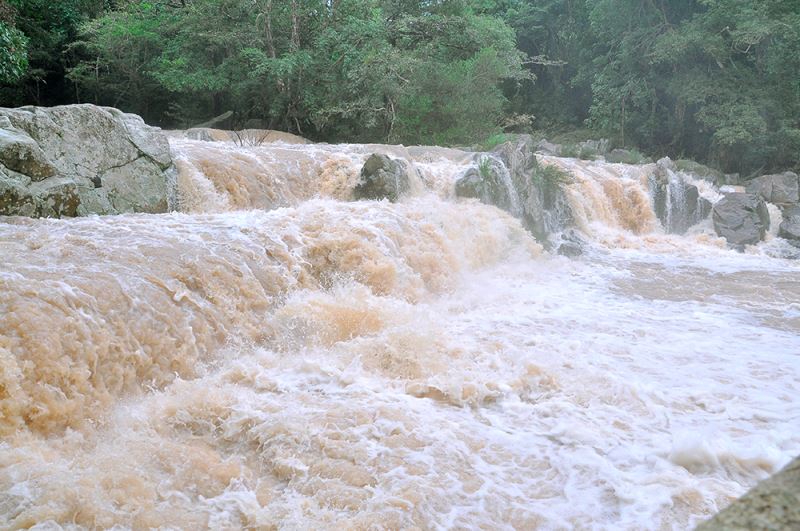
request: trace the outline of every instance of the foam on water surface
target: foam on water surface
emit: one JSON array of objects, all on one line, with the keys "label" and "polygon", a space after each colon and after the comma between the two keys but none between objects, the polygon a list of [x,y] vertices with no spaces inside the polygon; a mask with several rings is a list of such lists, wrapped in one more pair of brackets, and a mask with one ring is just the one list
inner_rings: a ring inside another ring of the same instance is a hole
[{"label": "foam on water surface", "polygon": [[[202,147],[193,145],[181,177],[201,192],[191,204],[218,213],[124,216],[63,221],[6,219],[0,231],[0,527],[211,528],[339,529],[456,528],[529,529],[685,529],[705,519],[800,452],[800,300],[798,263],[763,254],[730,252],[702,226],[684,236],[664,235],[639,195],[647,190],[646,171],[597,163],[585,171],[574,161],[573,201],[583,200],[584,227],[595,238],[579,261],[546,255],[513,217],[474,201],[453,201],[449,187],[474,158],[457,151],[391,147],[416,165],[422,189],[400,203],[340,201],[337,192],[323,193],[326,161],[341,156],[349,180],[373,147],[278,146],[298,153],[269,171],[253,170],[245,187],[276,190],[277,211],[234,211],[241,196],[224,189],[221,174],[197,166]],[[241,155],[262,165],[270,156],[266,149]]]}]

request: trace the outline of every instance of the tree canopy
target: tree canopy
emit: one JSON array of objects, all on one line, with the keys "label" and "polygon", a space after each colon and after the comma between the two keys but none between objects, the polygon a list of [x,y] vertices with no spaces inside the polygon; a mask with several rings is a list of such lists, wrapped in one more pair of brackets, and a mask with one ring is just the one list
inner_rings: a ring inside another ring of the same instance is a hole
[{"label": "tree canopy", "polygon": [[241,127],[248,123],[298,133],[317,140],[455,144],[475,143],[501,131],[564,131],[580,129],[584,134],[611,138],[613,144],[715,164],[726,171],[754,172],[800,165],[800,0],[352,0],[0,0],[0,105],[90,102],[114,106],[143,115],[147,121],[169,127],[189,126],[230,110]]}]

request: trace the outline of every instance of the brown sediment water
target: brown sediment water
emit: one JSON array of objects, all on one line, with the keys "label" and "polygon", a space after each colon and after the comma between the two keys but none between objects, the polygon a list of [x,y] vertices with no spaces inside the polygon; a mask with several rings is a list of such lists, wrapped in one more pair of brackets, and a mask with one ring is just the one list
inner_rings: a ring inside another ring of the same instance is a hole
[{"label": "brown sediment water", "polygon": [[[753,247],[743,254],[730,251],[702,224],[684,236],[664,235],[647,196],[648,167],[546,158],[574,175],[566,191],[577,224],[592,242],[583,258],[574,261],[545,253],[514,217],[491,206],[454,198],[453,181],[476,161],[471,153],[435,148],[268,144],[253,147],[173,139],[183,213],[52,220],[0,218],[0,527],[303,529],[491,528],[495,529],[686,528],[709,516],[800,452],[800,382],[800,266]],[[398,203],[348,200],[364,159],[375,150],[406,160],[412,172],[412,194]]]}]

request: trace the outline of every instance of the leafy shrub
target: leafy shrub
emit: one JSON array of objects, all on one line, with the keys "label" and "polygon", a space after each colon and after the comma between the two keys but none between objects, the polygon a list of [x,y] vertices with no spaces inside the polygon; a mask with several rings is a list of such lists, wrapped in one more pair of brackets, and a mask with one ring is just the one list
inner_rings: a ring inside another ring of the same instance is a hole
[{"label": "leafy shrub", "polygon": [[608,162],[635,165],[651,163],[653,160],[646,156],[639,151],[634,149],[627,150],[617,149],[608,153],[605,157]]},{"label": "leafy shrub", "polygon": [[17,81],[24,75],[28,67],[27,46],[28,42],[25,36],[18,30],[0,21],[0,83],[12,83]]},{"label": "leafy shrub", "polygon": [[533,173],[533,179],[536,184],[552,188],[562,185],[572,183],[574,179],[572,175],[566,171],[554,165],[539,165]]},{"label": "leafy shrub", "polygon": [[594,160],[598,157],[598,153],[595,149],[588,146],[581,146],[578,151],[578,158],[585,160]]},{"label": "leafy shrub", "polygon": [[493,135],[488,138],[479,146],[482,151],[491,151],[499,145],[504,143],[510,140],[509,136],[503,133],[499,133]]}]

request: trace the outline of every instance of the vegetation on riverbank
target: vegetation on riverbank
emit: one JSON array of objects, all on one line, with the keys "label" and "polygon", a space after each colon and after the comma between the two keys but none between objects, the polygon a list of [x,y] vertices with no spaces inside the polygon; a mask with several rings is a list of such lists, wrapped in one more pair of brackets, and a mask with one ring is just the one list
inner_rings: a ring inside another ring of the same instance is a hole
[{"label": "vegetation on riverbank", "polygon": [[0,39],[3,43],[0,72],[0,106],[86,102],[117,106],[164,127],[185,127],[232,109],[235,124],[287,130],[316,140],[456,144],[492,143],[504,133],[587,129],[586,135],[609,137],[613,147],[635,147],[646,153],[693,159],[745,174],[800,165],[800,9],[796,0],[683,0],[672,2],[645,0],[437,0],[148,0],[0,0]]}]

